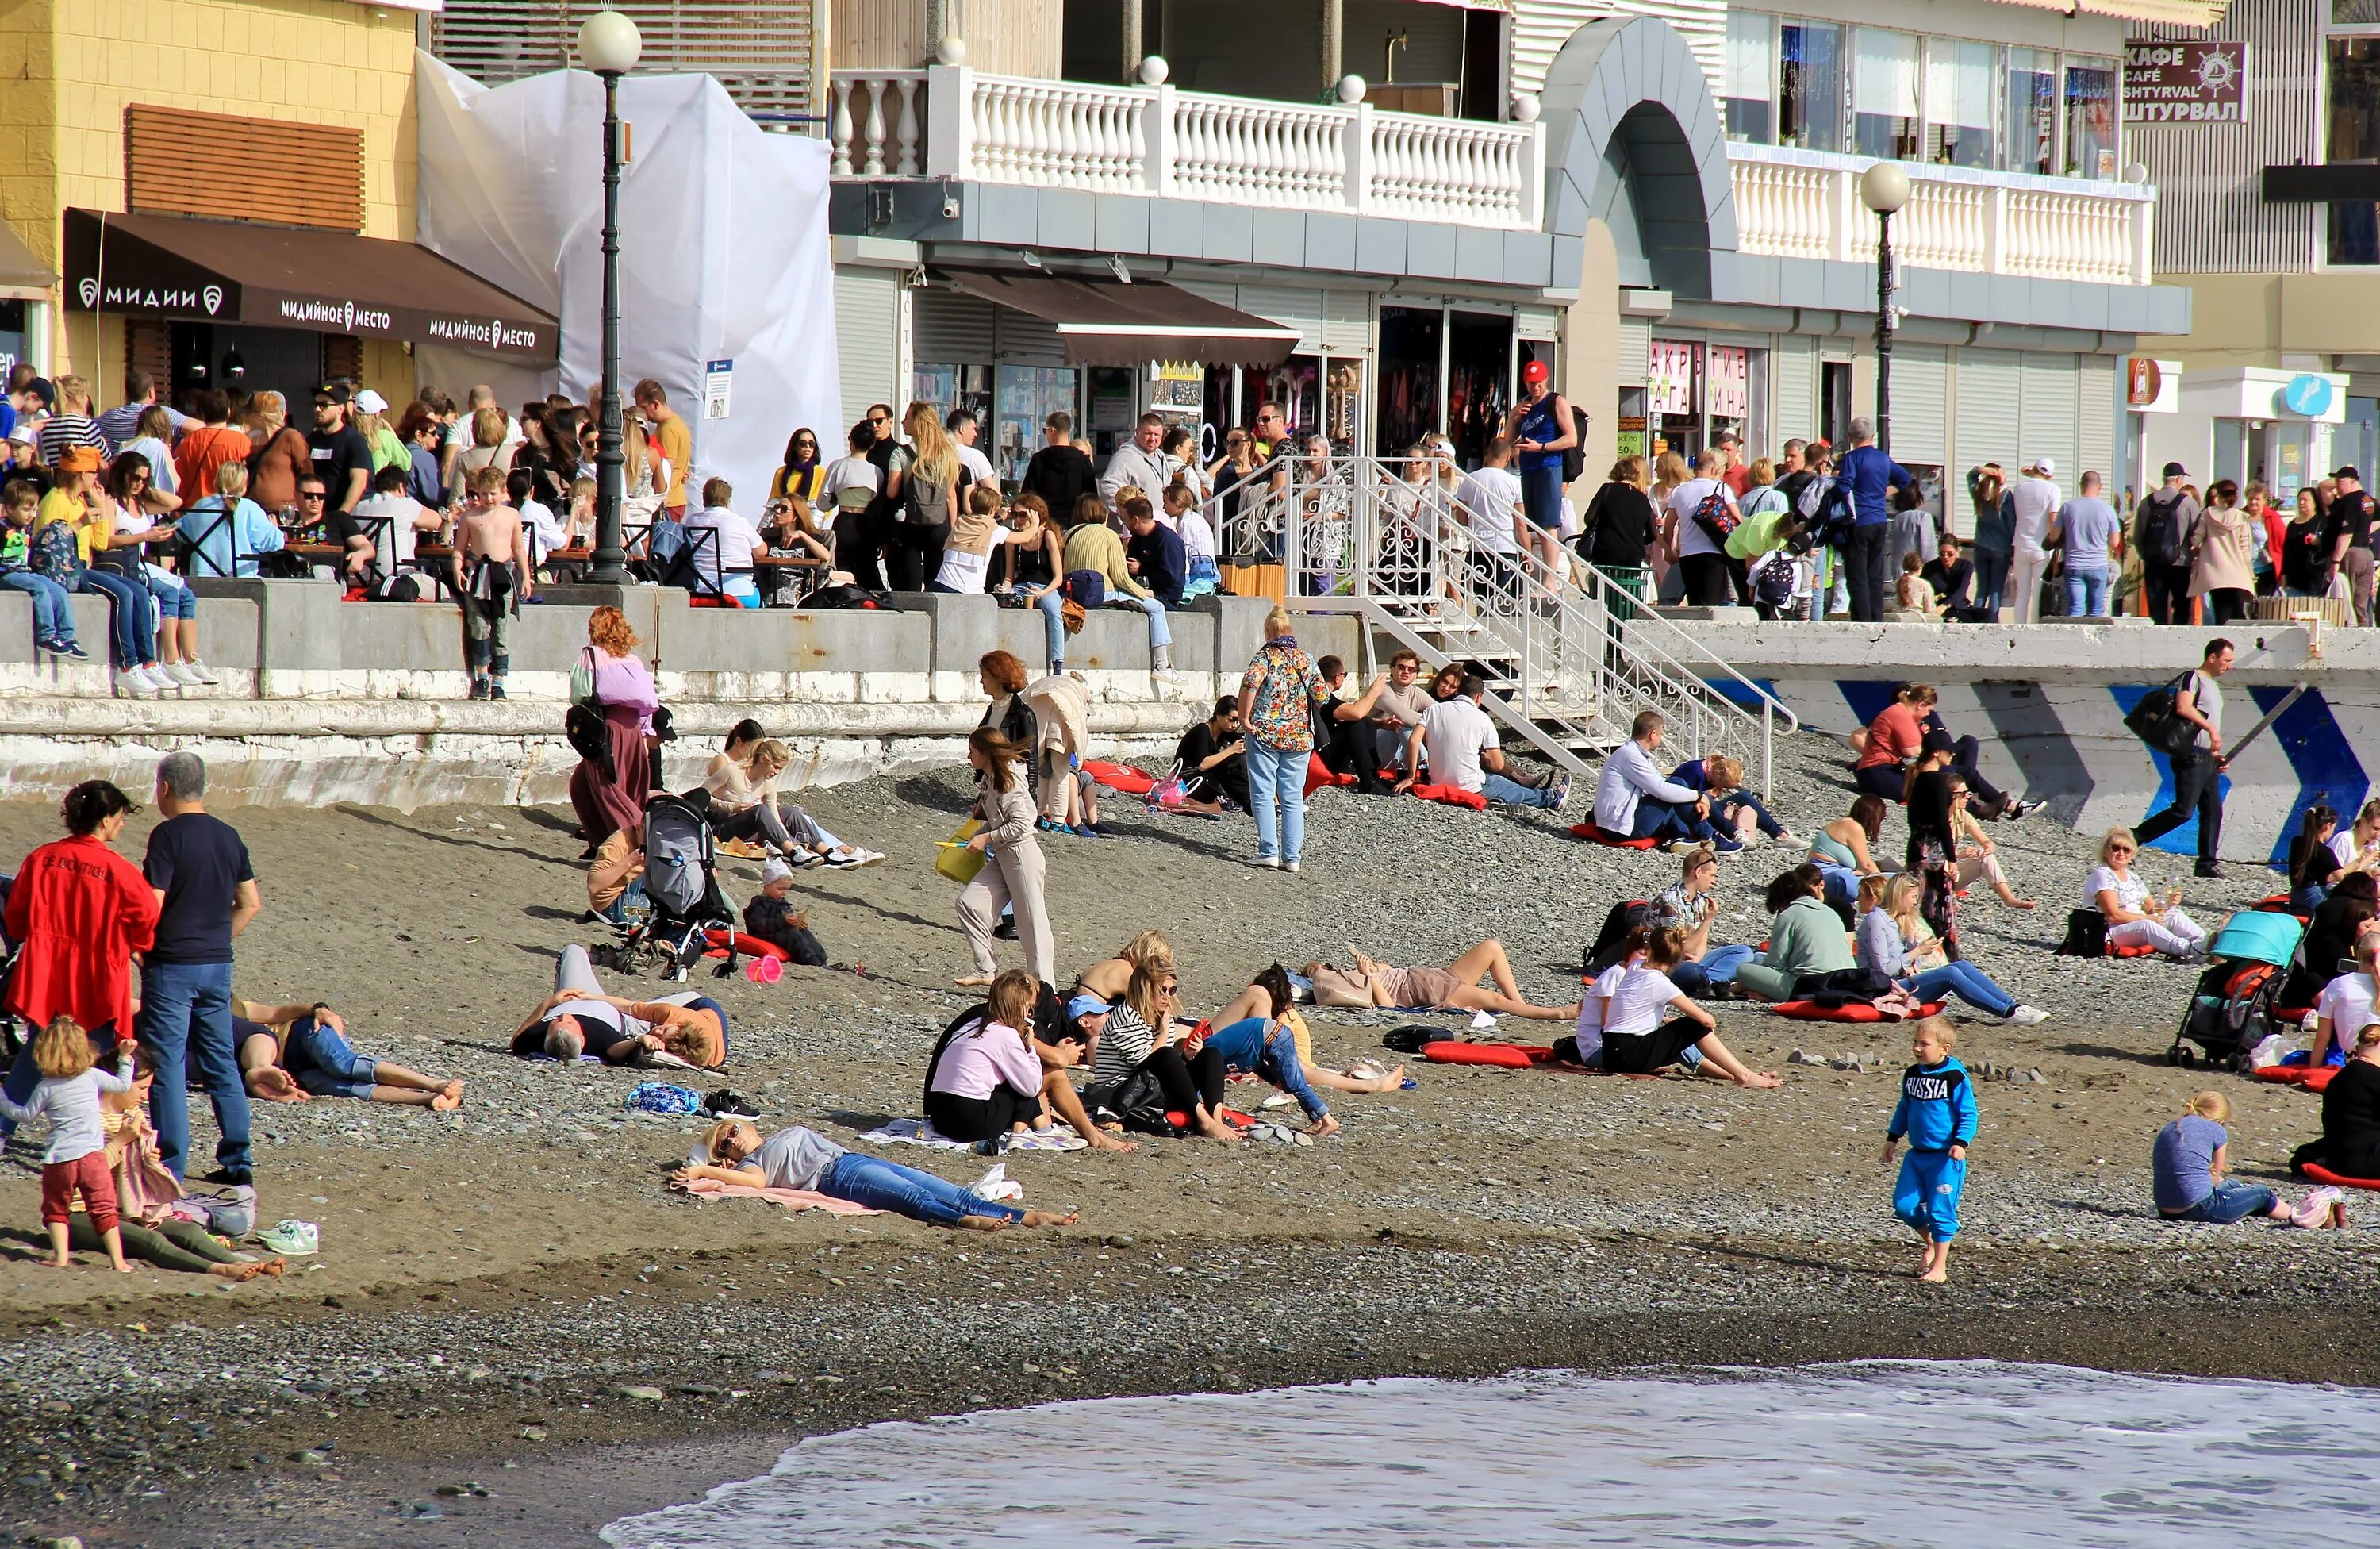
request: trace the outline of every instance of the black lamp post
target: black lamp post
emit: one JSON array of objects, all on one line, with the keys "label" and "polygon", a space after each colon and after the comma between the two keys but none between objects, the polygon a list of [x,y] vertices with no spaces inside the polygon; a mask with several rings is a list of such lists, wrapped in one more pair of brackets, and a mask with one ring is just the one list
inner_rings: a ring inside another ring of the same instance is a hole
[{"label": "black lamp post", "polygon": [[1899,165],[1889,161],[1874,164],[1861,177],[1860,193],[1863,203],[1878,216],[1876,347],[1877,365],[1876,428],[1877,448],[1889,453],[1889,384],[1892,335],[1896,323],[1892,294],[1892,263],[1889,231],[1890,217],[1906,204],[1911,191],[1909,176]]},{"label": "black lamp post", "polygon": [[624,494],[623,409],[619,385],[618,193],[623,153],[623,127],[616,112],[619,78],[635,66],[641,52],[641,35],[630,17],[607,9],[589,16],[577,31],[577,47],[581,61],[602,79],[604,91],[603,149],[603,210],[601,242],[602,262],[601,393],[599,433],[597,517],[592,580],[615,586],[627,582],[622,545]]}]

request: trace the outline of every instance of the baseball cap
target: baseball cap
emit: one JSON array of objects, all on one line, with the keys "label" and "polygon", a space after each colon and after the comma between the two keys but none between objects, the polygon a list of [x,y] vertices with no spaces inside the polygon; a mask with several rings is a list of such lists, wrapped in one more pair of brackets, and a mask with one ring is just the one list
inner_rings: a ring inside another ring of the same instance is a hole
[{"label": "baseball cap", "polygon": [[37,442],[36,428],[29,421],[19,421],[9,432],[6,438],[9,442],[28,445],[34,445]]},{"label": "baseball cap", "polygon": [[2055,471],[2054,459],[2046,457],[2033,459],[2027,466],[2046,476],[2053,475]]},{"label": "baseball cap", "polygon": [[35,394],[45,408],[54,406],[56,400],[56,391],[53,383],[46,378],[35,377],[26,384],[26,389]]},{"label": "baseball cap", "polygon": [[2168,461],[2162,469],[2161,477],[2167,479],[2186,477],[2187,470],[2180,461]]},{"label": "baseball cap", "polygon": [[346,384],[334,383],[318,387],[315,394],[316,399],[326,399],[334,405],[346,406],[351,402],[350,391]]},{"label": "baseball cap", "polygon": [[2354,466],[2341,466],[2333,475],[2334,479],[2361,481],[2361,474]]},{"label": "baseball cap", "polygon": [[1077,993],[1067,1001],[1065,1018],[1069,1025],[1087,1015],[1104,1014],[1111,1009],[1110,1002],[1096,994],[1087,993]]},{"label": "baseball cap", "polygon": [[795,874],[792,866],[781,856],[771,855],[765,861],[762,870],[763,885],[771,885],[780,881],[790,880]]},{"label": "baseball cap", "polygon": [[376,391],[367,388],[357,394],[354,400],[356,407],[365,413],[384,414],[389,407],[388,400]]},{"label": "baseball cap", "polygon": [[1546,362],[1540,360],[1532,360],[1524,364],[1522,369],[1522,378],[1524,382],[1533,384],[1546,382],[1549,377],[1549,368]]}]

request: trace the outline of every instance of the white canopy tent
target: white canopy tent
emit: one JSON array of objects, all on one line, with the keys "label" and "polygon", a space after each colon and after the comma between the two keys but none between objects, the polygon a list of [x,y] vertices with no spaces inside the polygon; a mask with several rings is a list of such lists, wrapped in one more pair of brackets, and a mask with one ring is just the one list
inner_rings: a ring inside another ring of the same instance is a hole
[{"label": "white canopy tent", "polygon": [[[620,83],[620,113],[633,127],[633,155],[621,188],[622,396],[645,376],[658,379],[695,434],[694,477],[727,477],[746,515],[755,517],[793,430],[810,425],[824,447],[839,446],[842,424],[827,209],[829,153],[823,142],[761,130],[709,75],[627,76]],[[424,54],[418,55],[419,241],[561,320],[560,381],[495,366],[483,354],[439,346],[417,349],[420,377],[455,394],[486,382],[508,408],[555,388],[585,402],[601,375],[601,84],[591,73],[555,72],[487,88]],[[707,362],[734,362],[727,417],[707,420],[703,389]]]}]

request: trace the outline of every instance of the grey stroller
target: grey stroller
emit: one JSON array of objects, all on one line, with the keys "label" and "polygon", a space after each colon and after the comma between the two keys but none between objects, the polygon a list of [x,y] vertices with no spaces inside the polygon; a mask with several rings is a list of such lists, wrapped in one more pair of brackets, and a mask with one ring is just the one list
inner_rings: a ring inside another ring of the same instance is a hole
[{"label": "grey stroller", "polygon": [[707,816],[708,795],[698,791],[688,796],[660,794],[650,798],[645,812],[645,870],[642,881],[651,911],[606,955],[619,970],[633,973],[657,971],[674,982],[686,981],[692,964],[712,946],[710,932],[721,932],[729,956],[718,972],[722,978],[735,969],[735,916],[718,883],[715,845]]}]

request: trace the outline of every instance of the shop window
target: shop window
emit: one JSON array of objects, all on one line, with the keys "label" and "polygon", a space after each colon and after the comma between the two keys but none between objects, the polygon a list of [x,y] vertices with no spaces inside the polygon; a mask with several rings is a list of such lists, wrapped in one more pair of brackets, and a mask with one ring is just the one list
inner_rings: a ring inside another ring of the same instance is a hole
[{"label": "shop window", "polygon": [[1856,59],[1853,85],[1854,121],[1853,148],[1858,154],[1883,158],[1915,159],[1920,153],[1921,106],[1918,38],[1909,33],[1862,27],[1855,31]]},{"label": "shop window", "polygon": [[2058,170],[2056,135],[2058,120],[2056,56],[2052,51],[2012,47],[2009,52],[2006,97],[2008,169],[2047,177]]},{"label": "shop window", "polygon": [[1730,140],[1766,144],[1773,141],[1772,84],[1777,79],[1774,18],[1763,14],[1730,12],[1727,24],[1723,95],[1727,134]]},{"label": "shop window", "polygon": [[1995,110],[1998,50],[1991,44],[1936,38],[1927,44],[1927,159],[1937,164],[1982,168],[1996,166],[1994,140],[1998,115]]},{"label": "shop window", "polygon": [[2071,177],[2112,181],[2118,175],[2116,117],[2118,75],[2113,59],[2070,55],[2065,61],[2064,116],[2065,175]]},{"label": "shop window", "polygon": [[1705,443],[1698,409],[1703,397],[1702,346],[1691,341],[1654,339],[1647,351],[1646,409],[1652,455],[1676,451],[1690,461]]},{"label": "shop window", "polygon": [[1439,370],[1444,314],[1440,309],[1383,305],[1379,310],[1378,396],[1376,446],[1382,455],[1400,454],[1439,427],[1440,408]]},{"label": "shop window", "polygon": [[1840,447],[1845,445],[1852,413],[1852,367],[1849,361],[1826,361],[1821,363],[1821,436],[1830,446]]},{"label": "shop window", "polygon": [[21,299],[0,299],[0,378],[4,378],[15,366],[26,358],[30,346],[28,324],[28,303]]},{"label": "shop window", "polygon": [[1488,442],[1500,433],[1511,403],[1512,320],[1509,316],[1453,311],[1448,320],[1447,432],[1464,468],[1476,467],[1483,457]]},{"label": "shop window", "polygon": [[2335,26],[2380,26],[2380,0],[2331,0],[2331,19]]},{"label": "shop window", "polygon": [[998,450],[992,454],[996,468],[1007,478],[1021,478],[1026,463],[1044,441],[1043,427],[1050,413],[1062,411],[1078,418],[1075,369],[1000,366],[995,371],[997,420],[994,434]]},{"label": "shop window", "polygon": [[[2326,160],[2332,164],[2380,160],[2380,37],[2338,37],[2328,40]],[[2334,203],[2328,207],[2327,262],[2333,264],[2361,266],[2380,263],[2380,212],[2371,201]],[[2363,8],[2380,9],[2380,0],[2364,0]]]},{"label": "shop window", "polygon": [[1807,22],[1785,22],[1779,30],[1779,142],[1784,145],[1828,152],[1841,151],[1844,93],[1841,29],[1834,25]]}]

